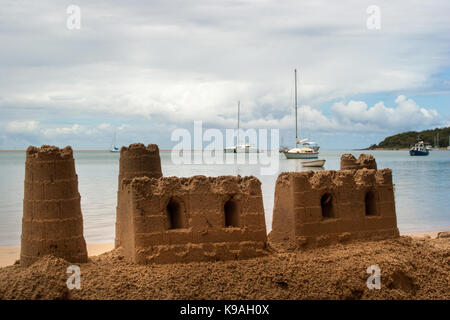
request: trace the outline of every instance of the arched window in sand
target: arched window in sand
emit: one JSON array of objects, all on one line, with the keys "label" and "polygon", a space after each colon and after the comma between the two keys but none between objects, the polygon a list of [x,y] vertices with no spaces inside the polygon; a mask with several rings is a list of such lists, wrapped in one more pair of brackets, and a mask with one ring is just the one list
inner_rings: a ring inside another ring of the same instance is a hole
[{"label": "arched window in sand", "polygon": [[333,203],[333,197],[331,194],[327,193],[321,197],[321,201],[322,217],[323,219],[334,218],[335,216],[334,208]]},{"label": "arched window in sand", "polygon": [[228,200],[224,205],[225,225],[225,227],[239,227],[239,209],[238,205],[235,201],[231,200]]},{"label": "arched window in sand", "polygon": [[368,216],[373,216],[377,215],[376,199],[375,195],[373,191],[368,191],[365,196],[365,215]]},{"label": "arched window in sand", "polygon": [[183,213],[182,207],[180,203],[174,199],[171,199],[167,205],[166,209],[168,217],[169,225],[169,229],[177,229],[184,228],[184,224]]}]

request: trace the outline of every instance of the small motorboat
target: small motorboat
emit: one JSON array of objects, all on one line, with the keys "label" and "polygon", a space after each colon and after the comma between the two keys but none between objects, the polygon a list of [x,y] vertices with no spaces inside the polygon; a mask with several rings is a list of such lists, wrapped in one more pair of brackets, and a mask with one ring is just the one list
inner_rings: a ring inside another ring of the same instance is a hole
[{"label": "small motorboat", "polygon": [[303,167],[323,167],[326,161],[327,160],[320,159],[319,160],[315,160],[303,161],[301,163]]},{"label": "small motorboat", "polygon": [[429,155],[429,151],[426,147],[423,141],[419,141],[411,148],[409,152],[411,156],[427,156]]}]

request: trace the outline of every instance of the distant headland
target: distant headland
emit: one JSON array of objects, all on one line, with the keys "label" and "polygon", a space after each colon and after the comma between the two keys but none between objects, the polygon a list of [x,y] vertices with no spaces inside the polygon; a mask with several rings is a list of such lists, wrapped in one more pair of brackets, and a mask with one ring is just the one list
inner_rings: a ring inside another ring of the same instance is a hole
[{"label": "distant headland", "polygon": [[435,140],[438,135],[439,137],[439,146],[442,148],[446,148],[449,146],[450,126],[445,128],[438,128],[421,131],[419,132],[415,131],[411,131],[402,133],[387,137],[383,141],[378,144],[375,144],[366,149],[368,150],[385,149],[407,149],[416,142],[419,137],[422,140],[427,144],[435,146]]}]

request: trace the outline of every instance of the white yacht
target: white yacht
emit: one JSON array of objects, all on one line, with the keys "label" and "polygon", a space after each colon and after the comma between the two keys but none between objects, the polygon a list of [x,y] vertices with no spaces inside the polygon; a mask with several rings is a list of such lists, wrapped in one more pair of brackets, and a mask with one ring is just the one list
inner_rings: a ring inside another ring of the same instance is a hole
[{"label": "white yacht", "polygon": [[224,150],[225,153],[258,153],[259,151],[258,149],[251,145],[247,143],[242,143],[240,140],[239,132],[240,128],[240,101],[238,101],[238,123],[237,127],[238,131],[237,136],[237,145],[235,146],[225,147]]},{"label": "white yacht", "polygon": [[310,148],[299,148],[295,147],[297,148],[292,148],[285,152],[284,153],[287,159],[317,159],[318,157],[318,152]]},{"label": "white yacht", "polygon": [[238,153],[257,153],[258,151],[258,149],[254,147],[249,144],[238,144],[235,149],[235,152]]},{"label": "white yacht", "polygon": [[302,146],[306,148],[310,148],[318,152],[320,148],[318,144],[316,142],[308,141],[309,139],[307,138],[303,138],[305,139],[300,140],[300,142],[299,142]]},{"label": "white yacht", "polygon": [[295,120],[296,136],[295,138],[296,144],[295,148],[288,149],[283,152],[287,159],[317,159],[319,155],[319,147],[317,143],[309,142],[307,138],[300,140],[298,138],[297,110],[297,71],[295,68],[294,72],[295,80]]},{"label": "white yacht", "polygon": [[431,150],[438,151],[440,150],[440,145],[439,143],[440,139],[439,132],[435,135],[434,139],[435,141],[434,145],[434,149],[432,146]]}]

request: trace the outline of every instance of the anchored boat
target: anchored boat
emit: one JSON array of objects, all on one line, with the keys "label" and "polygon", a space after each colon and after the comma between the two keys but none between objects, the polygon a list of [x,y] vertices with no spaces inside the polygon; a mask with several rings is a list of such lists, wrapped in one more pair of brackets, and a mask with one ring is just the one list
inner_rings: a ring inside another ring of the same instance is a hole
[{"label": "anchored boat", "polygon": [[301,163],[303,167],[323,167],[326,161],[327,160],[309,160],[307,161],[302,161]]},{"label": "anchored boat", "polygon": [[418,141],[410,150],[409,152],[411,156],[427,156],[429,155],[429,151],[426,147],[424,142],[422,141]]},{"label": "anchored boat", "polygon": [[237,128],[238,132],[237,133],[237,140],[238,144],[236,146],[232,146],[224,148],[224,152],[227,153],[258,153],[259,151],[258,149],[254,147],[247,143],[241,143],[239,134],[240,128],[240,101],[238,101],[238,123]]},{"label": "anchored boat", "polygon": [[[287,159],[317,159],[319,154],[318,149],[319,151],[319,146],[315,143],[307,143],[308,139],[304,139],[299,142],[298,135],[297,112],[297,71],[295,68],[294,72],[295,80],[295,115],[296,141],[296,145],[295,147],[283,152]],[[299,148],[299,144],[303,146]]]},{"label": "anchored boat", "polygon": [[116,146],[117,134],[116,130],[114,133],[114,137],[112,146],[110,150],[110,152],[115,153],[119,153],[120,151],[119,147]]}]

